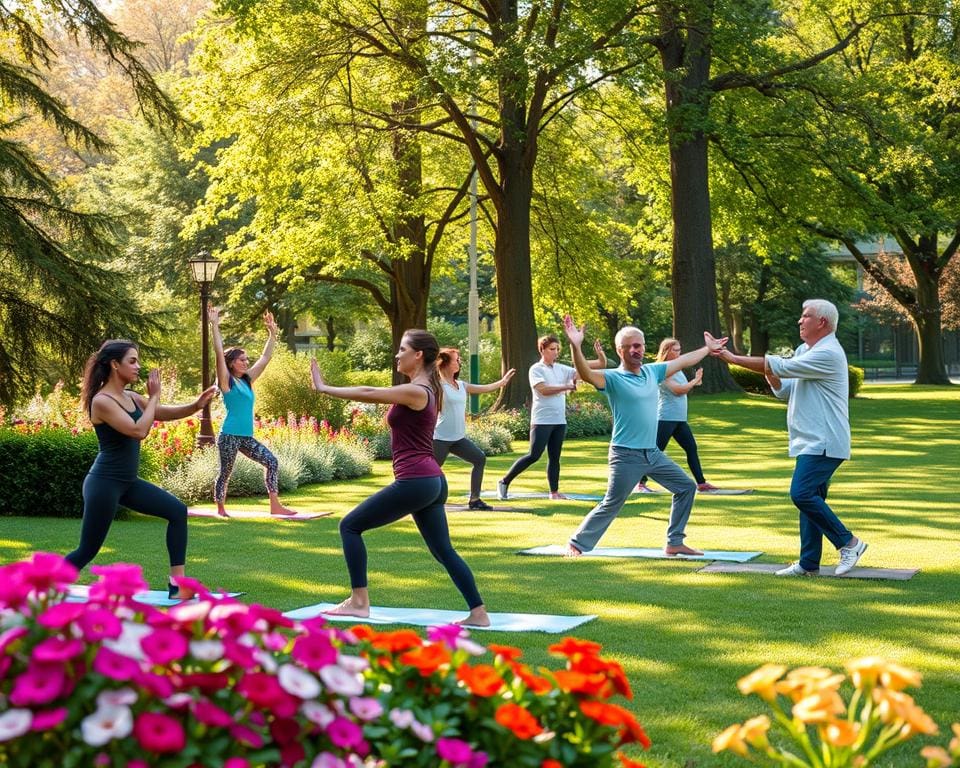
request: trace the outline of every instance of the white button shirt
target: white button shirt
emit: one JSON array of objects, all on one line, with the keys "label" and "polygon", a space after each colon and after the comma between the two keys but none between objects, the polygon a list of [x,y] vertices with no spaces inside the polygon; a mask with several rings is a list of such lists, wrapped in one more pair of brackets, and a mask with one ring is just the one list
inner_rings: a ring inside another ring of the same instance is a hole
[{"label": "white button shirt", "polygon": [[789,439],[789,456],[810,455],[825,455],[832,458],[849,459],[851,454],[851,438],[848,410],[849,376],[846,355],[833,332],[811,346],[805,343],[798,347],[792,359],[768,354],[766,360],[770,369],[782,382],[781,388],[773,391],[777,397],[788,402],[787,420]]}]

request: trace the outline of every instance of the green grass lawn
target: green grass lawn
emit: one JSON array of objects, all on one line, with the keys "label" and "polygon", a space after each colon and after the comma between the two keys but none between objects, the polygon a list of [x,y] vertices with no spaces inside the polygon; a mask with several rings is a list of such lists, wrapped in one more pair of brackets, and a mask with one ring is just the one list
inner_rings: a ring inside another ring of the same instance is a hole
[{"label": "green grass lawn", "polygon": [[[831,489],[831,503],[850,529],[870,542],[864,565],[923,569],[911,581],[786,580],[760,575],[701,575],[698,563],[654,560],[568,560],[516,556],[517,549],[564,541],[591,507],[587,502],[511,501],[514,512],[449,512],[453,541],[473,569],[489,610],[599,615],[574,633],[602,643],[606,653],[622,662],[636,692],[633,707],[654,741],[643,761],[652,766],[736,764],[736,759],[711,755],[710,738],[728,724],[765,711],[760,700],[740,697],[734,681],[764,662],[840,667],[847,658],[879,654],[924,672],[924,688],[912,693],[945,730],[960,717],[960,389],[871,385],[851,404],[854,458],[839,469]],[[786,455],[785,406],[762,396],[710,396],[691,399],[691,420],[708,480],[720,486],[754,488],[753,495],[697,498],[686,541],[702,548],[763,550],[762,561],[786,563],[798,557],[797,515],[787,496],[792,462]],[[389,479],[389,464],[377,462],[374,475],[352,483],[314,486],[282,499],[299,510],[330,510],[333,516],[308,522],[192,518],[188,573],[211,585],[246,591],[248,599],[285,609],[345,597],[347,580],[336,526],[341,516]],[[428,555],[411,521],[368,533],[371,596],[375,605],[460,608],[463,602],[443,571]],[[143,563],[152,585],[162,586],[166,571],[162,524],[136,515],[115,525],[97,562],[128,561]],[[10,562],[38,549],[65,552],[76,544],[78,520],[0,518],[0,559]],[[670,497],[658,494],[629,502],[602,541],[602,546],[662,546]],[[564,446],[561,491],[602,494],[606,477],[606,440],[580,440]],[[519,645],[533,664],[546,662],[545,648],[557,635],[478,633],[480,641]],[[452,457],[446,465],[453,501],[468,489],[467,465]],[[545,490],[545,459],[515,481],[511,491]],[[919,740],[893,754],[884,765],[920,765]],[[517,453],[488,460],[485,487],[492,488]],[[264,500],[235,500],[233,507],[265,507]],[[829,550],[824,565],[834,565],[837,557]],[[672,444],[670,451],[683,466],[682,454]]]}]

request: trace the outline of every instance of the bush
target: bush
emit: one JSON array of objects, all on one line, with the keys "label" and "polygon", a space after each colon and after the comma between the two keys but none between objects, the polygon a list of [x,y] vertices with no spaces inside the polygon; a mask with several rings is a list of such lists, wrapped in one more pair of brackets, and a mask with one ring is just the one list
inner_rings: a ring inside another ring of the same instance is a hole
[{"label": "bush", "polygon": [[392,370],[394,352],[393,347],[392,333],[390,327],[384,323],[371,323],[356,331],[345,352],[353,367],[362,370],[378,371],[386,369]]},{"label": "bush", "polygon": [[510,452],[512,448],[511,442],[512,436],[508,430],[500,425],[488,423],[484,418],[468,421],[466,432],[467,437],[481,449],[486,456],[498,455]]},{"label": "bush", "polygon": [[[612,428],[612,417],[606,404],[590,398],[579,398],[572,401],[568,400],[566,412],[567,420],[566,438],[577,438],[610,435]],[[525,409],[509,409],[488,414],[484,418],[485,422],[499,426],[509,431],[515,440],[529,440],[529,410]]]},{"label": "bush", "polygon": [[294,623],[274,609],[214,597],[191,579],[180,583],[198,590],[201,600],[181,603],[164,612],[136,601],[133,595],[147,587],[138,566],[120,564],[95,568],[101,577],[84,604],[63,602],[77,571],[58,555],[37,553],[30,561],[0,567],[0,613],[5,619],[0,647],[3,674],[0,678],[0,764],[14,768],[93,765],[168,768],[191,765],[261,768],[265,766],[363,767],[491,766],[597,768],[640,765],[616,753],[621,744],[651,744],[632,712],[610,700],[633,695],[621,664],[601,657],[599,644],[568,637],[548,648],[563,668],[528,667],[518,647],[477,645],[459,625],[430,628],[427,641],[411,629],[379,632],[366,625],[336,631],[321,617]]},{"label": "bush", "polygon": [[[730,365],[729,369],[734,380],[747,392],[758,394],[773,395],[763,374],[735,365]],[[864,382],[864,369],[848,365],[849,389],[849,397],[853,398],[857,396]]]},{"label": "bush", "polygon": [[[297,355],[284,348],[278,348],[270,364],[255,384],[257,413],[267,417],[281,417],[290,412],[315,416],[318,421],[326,421],[335,429],[340,429],[345,422],[348,405],[346,401],[316,393],[311,387],[310,366],[310,357],[306,355]],[[317,356],[324,377],[328,383],[335,385],[345,385],[350,365],[347,355],[342,352],[320,351]]]}]

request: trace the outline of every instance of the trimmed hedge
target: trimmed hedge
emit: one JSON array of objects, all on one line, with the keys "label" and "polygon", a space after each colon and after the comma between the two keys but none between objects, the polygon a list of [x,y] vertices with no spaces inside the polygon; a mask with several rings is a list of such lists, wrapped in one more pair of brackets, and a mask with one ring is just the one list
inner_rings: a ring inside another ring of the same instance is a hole
[{"label": "trimmed hedge", "polygon": [[[730,365],[729,369],[733,378],[745,391],[756,394],[773,395],[763,374],[735,365]],[[849,387],[849,397],[853,398],[857,396],[864,382],[864,369],[848,365]]]},{"label": "trimmed hedge", "polygon": [[[610,435],[612,431],[612,416],[606,404],[593,399],[579,398],[567,404],[566,414],[567,418],[566,438],[577,438]],[[530,415],[527,408],[505,410],[487,414],[484,418],[485,422],[505,429],[517,440],[529,440]]]}]

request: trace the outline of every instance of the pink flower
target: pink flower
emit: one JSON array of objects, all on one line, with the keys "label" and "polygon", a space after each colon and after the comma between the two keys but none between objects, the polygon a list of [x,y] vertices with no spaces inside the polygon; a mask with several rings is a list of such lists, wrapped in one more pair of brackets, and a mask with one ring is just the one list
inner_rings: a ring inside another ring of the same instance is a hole
[{"label": "pink flower", "polygon": [[326,727],[326,732],[328,737],[335,746],[342,749],[351,749],[359,745],[363,738],[362,730],[358,725],[343,717],[337,717]]},{"label": "pink flower", "polygon": [[25,563],[25,567],[21,573],[22,580],[38,593],[44,593],[51,589],[60,592],[77,580],[77,569],[61,555],[53,553],[37,552]]},{"label": "pink flower", "polygon": [[300,635],[294,643],[291,655],[295,660],[308,669],[316,671],[328,665],[335,663],[337,658],[337,652],[328,636],[315,634]]},{"label": "pink flower", "polygon": [[131,710],[124,706],[107,706],[99,708],[93,713],[84,718],[81,723],[81,734],[84,741],[91,746],[102,746],[114,739],[124,739],[132,732],[133,722]]},{"label": "pink flower", "polygon": [[110,565],[95,565],[91,567],[91,572],[102,577],[99,581],[92,585],[90,589],[90,599],[96,601],[109,601],[116,598],[131,597],[138,593],[147,589],[148,585],[142,577],[142,570],[139,565],[122,563],[118,563]]},{"label": "pink flower", "polygon": [[136,684],[148,690],[157,698],[163,699],[172,695],[174,691],[174,686],[172,681],[164,675],[138,670],[132,679]]},{"label": "pink flower", "polygon": [[193,706],[193,712],[196,719],[202,723],[211,726],[225,728],[230,726],[234,721],[230,714],[225,711],[206,699],[198,699]]},{"label": "pink flower", "polygon": [[346,764],[338,757],[326,751],[319,754],[314,760],[310,768],[346,768]]},{"label": "pink flower", "polygon": [[229,757],[224,763],[223,768],[250,768],[250,763],[245,758],[237,757]]},{"label": "pink flower", "polygon": [[136,691],[128,687],[123,687],[118,689],[110,689],[102,691],[97,697],[96,701],[98,708],[130,706],[136,702],[138,698]]},{"label": "pink flower", "polygon": [[99,674],[112,679],[125,682],[131,680],[140,670],[138,663],[126,656],[116,653],[105,647],[101,647],[98,651],[93,664],[93,670]]},{"label": "pink flower", "polygon": [[24,563],[13,563],[0,568],[0,606],[15,610],[19,610],[29,597],[31,588],[22,578]]},{"label": "pink flower", "polygon": [[38,711],[34,713],[31,726],[31,730],[36,731],[45,731],[50,730],[61,724],[65,720],[68,715],[68,711],[65,707],[55,708],[56,709]]},{"label": "pink flower", "polygon": [[31,662],[27,670],[15,679],[10,696],[10,702],[16,707],[48,704],[58,697],[64,689],[65,675],[63,666],[58,664],[46,664]]},{"label": "pink flower", "polygon": [[50,637],[40,642],[33,650],[32,659],[41,663],[52,663],[61,664],[83,653],[84,645],[80,640],[71,638]]},{"label": "pink flower", "polygon": [[359,719],[365,721],[373,720],[381,716],[383,712],[383,707],[378,699],[371,697],[352,697],[349,701],[349,710]]},{"label": "pink flower", "polygon": [[301,699],[313,699],[321,692],[321,686],[314,676],[292,664],[285,664],[279,667],[277,678],[280,686],[288,693]]},{"label": "pink flower", "polygon": [[258,733],[252,729],[242,725],[236,724],[230,728],[230,735],[236,740],[255,749],[261,748],[264,743],[263,737]]},{"label": "pink flower", "polygon": [[467,742],[458,739],[444,738],[439,738],[436,743],[436,749],[439,757],[455,766],[467,766],[473,754],[473,750]]},{"label": "pink flower", "polygon": [[224,653],[224,644],[218,640],[198,640],[190,641],[189,646],[191,655],[197,660],[210,662],[217,661],[223,657]]},{"label": "pink flower", "polygon": [[301,710],[304,716],[310,721],[324,728],[335,719],[334,713],[325,705],[312,700],[308,700],[303,703]]},{"label": "pink flower", "polygon": [[290,704],[295,701],[283,689],[275,677],[265,673],[246,673],[236,687],[237,692],[259,708],[270,711],[279,716],[288,716],[296,711],[296,703],[293,703],[292,712]]},{"label": "pink flower", "polygon": [[423,724],[416,720],[414,720],[410,727],[411,731],[423,742],[430,743],[434,741],[435,736],[432,728],[428,725]]},{"label": "pink flower", "polygon": [[390,720],[397,728],[406,729],[410,727],[415,719],[412,710],[395,708],[390,711],[389,716]]},{"label": "pink flower", "polygon": [[[78,623],[84,639],[89,643],[94,643],[106,639],[116,639],[121,635],[122,629],[121,621],[111,611],[101,608],[91,608],[80,616]],[[81,603],[80,607],[87,607]]]},{"label": "pink flower", "polygon": [[338,654],[337,665],[349,672],[356,673],[362,672],[370,667],[369,661],[365,658],[358,656],[348,655],[342,654]]},{"label": "pink flower", "polygon": [[213,628],[217,630],[221,637],[238,637],[252,630],[257,620],[257,616],[251,612],[249,606],[235,602],[220,602],[211,609],[209,618]]},{"label": "pink flower", "polygon": [[144,712],[137,717],[134,727],[134,735],[142,747],[147,750],[159,754],[181,752],[186,745],[186,738],[182,725],[175,719],[163,714],[151,712]]},{"label": "pink flower", "polygon": [[29,634],[27,627],[21,625],[13,627],[0,634],[0,654],[5,653],[8,646],[12,645],[21,638]]},{"label": "pink flower", "polygon": [[358,674],[348,672],[338,666],[332,664],[323,667],[320,671],[320,678],[324,685],[333,692],[345,697],[360,695],[364,689],[363,679]]},{"label": "pink flower", "polygon": [[155,630],[150,634],[140,639],[141,647],[149,660],[158,666],[165,666],[184,657],[189,649],[188,641],[183,635],[174,630],[160,628]]},{"label": "pink flower", "polygon": [[29,731],[31,726],[33,716],[30,710],[14,708],[15,709],[9,709],[0,714],[0,743],[16,739]]},{"label": "pink flower", "polygon": [[87,609],[86,605],[82,603],[72,603],[62,602],[50,606],[41,614],[37,618],[38,623],[45,628],[57,630],[67,626],[84,614]]},{"label": "pink flower", "polygon": [[440,642],[445,644],[450,650],[455,650],[457,646],[457,639],[462,636],[466,636],[467,632],[461,625],[452,624],[429,627],[427,633],[428,638],[431,642],[436,643]]}]

